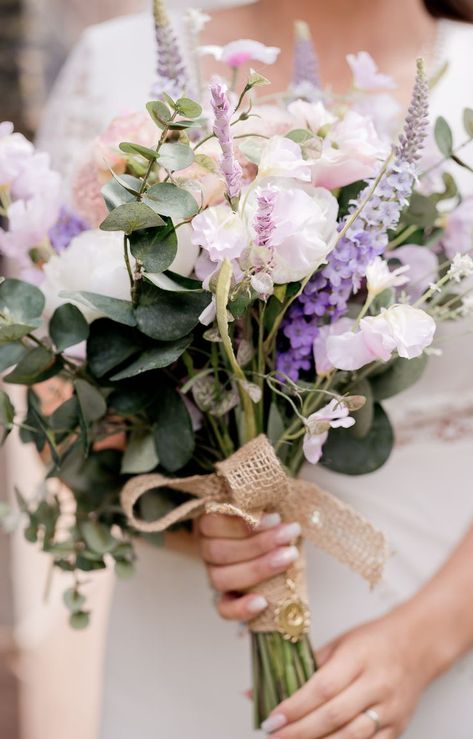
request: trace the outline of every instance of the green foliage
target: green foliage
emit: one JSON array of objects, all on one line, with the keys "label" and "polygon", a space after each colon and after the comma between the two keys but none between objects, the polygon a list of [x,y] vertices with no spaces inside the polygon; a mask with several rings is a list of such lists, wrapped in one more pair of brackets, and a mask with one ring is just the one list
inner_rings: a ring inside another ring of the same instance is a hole
[{"label": "green foliage", "polygon": [[17,279],[5,279],[0,284],[0,344],[12,343],[25,336],[33,329],[39,325],[45,301],[43,294],[37,287]]},{"label": "green foliage", "polygon": [[101,191],[108,209],[110,211],[122,205],[132,202],[136,202],[136,196],[135,191],[140,188],[140,180],[129,175],[123,175],[119,178],[116,176],[104,185]]},{"label": "green foliage", "polygon": [[158,164],[167,170],[172,172],[185,169],[190,166],[191,166],[194,160],[194,152],[187,144],[177,143],[164,143],[160,148],[158,158]]},{"label": "green foliage", "polygon": [[133,314],[133,307],[131,302],[94,293],[85,291],[62,291],[60,294],[61,297],[73,299],[87,307],[96,309],[115,322],[129,326],[136,326],[136,320]]},{"label": "green foliage", "polygon": [[374,419],[374,398],[370,382],[367,380],[363,380],[350,387],[350,395],[357,395],[364,396],[366,400],[365,404],[360,410],[350,413],[356,422],[354,426],[347,431],[356,439],[365,439],[372,427]]},{"label": "green foliage", "polygon": [[171,119],[172,115],[168,107],[164,102],[160,101],[152,101],[147,103],[146,107],[149,114],[156,125],[160,128],[164,128],[168,124]]},{"label": "green foliage", "polygon": [[38,384],[52,377],[60,372],[63,366],[63,359],[50,350],[42,346],[37,346],[29,349],[16,366],[9,374],[4,377],[4,382],[12,384],[23,384],[27,385]]},{"label": "green foliage", "polygon": [[22,357],[26,354],[28,348],[19,342],[13,342],[0,345],[0,372],[2,372],[20,361]]},{"label": "green foliage", "polygon": [[159,346],[143,351],[137,359],[118,373],[114,375],[110,378],[113,382],[133,377],[149,371],[166,367],[175,362],[191,344],[192,336],[186,336],[174,342],[161,343]]},{"label": "green foliage", "polygon": [[151,149],[142,145],[125,142],[121,142],[119,146],[120,150],[125,153],[130,154],[139,155],[143,157],[149,161],[155,161],[159,155],[155,149]]},{"label": "green foliage", "polygon": [[128,359],[135,355],[143,349],[144,345],[143,339],[137,330],[117,323],[107,318],[102,318],[93,322],[90,327],[90,333],[87,345],[87,354],[89,368],[97,378],[102,378],[112,370],[120,366]]},{"label": "green foliage", "polygon": [[174,341],[188,335],[198,323],[200,314],[209,304],[211,300],[211,295],[203,291],[172,292],[163,290],[150,284],[144,284],[140,294],[139,304],[135,310],[135,315],[138,327],[143,333],[154,339],[162,341]]},{"label": "green foliage", "polygon": [[169,472],[176,472],[184,467],[191,459],[195,445],[194,434],[190,417],[182,398],[172,387],[163,387],[161,396],[153,405],[150,415],[154,419],[153,434],[157,455],[163,468]]},{"label": "green foliage", "polygon": [[379,401],[387,399],[400,393],[412,386],[421,378],[427,365],[428,359],[427,355],[424,354],[417,358],[413,359],[396,358],[388,367],[385,371],[371,378],[371,384],[374,398]]},{"label": "green foliage", "polygon": [[15,409],[9,397],[6,392],[0,390],[0,426],[3,430],[3,436],[0,443],[3,443],[10,432],[12,430],[15,417]]},{"label": "green foliage", "polygon": [[409,206],[402,216],[403,222],[408,225],[415,225],[421,228],[429,228],[433,227],[438,217],[438,211],[434,199],[422,195],[418,193],[413,193]]},{"label": "green foliage", "polygon": [[90,613],[83,611],[71,613],[69,620],[69,624],[73,629],[78,630],[82,630],[86,629],[89,625],[90,621]]},{"label": "green foliage", "polygon": [[295,129],[286,134],[286,138],[291,140],[298,144],[303,144],[310,140],[314,138],[314,133],[307,129]]},{"label": "green foliage", "polygon": [[175,109],[179,114],[184,116],[190,119],[195,119],[202,115],[203,110],[201,105],[195,101],[185,97],[181,97],[176,101],[175,105]]},{"label": "green foliage", "polygon": [[96,554],[103,555],[113,551],[119,543],[117,539],[111,534],[109,527],[96,521],[90,520],[80,523],[80,531],[89,549]]},{"label": "green foliage", "polygon": [[74,383],[74,388],[77,396],[79,407],[79,413],[86,424],[90,424],[99,420],[105,415],[107,408],[106,402],[98,388],[95,387],[85,380],[80,379],[76,379]]},{"label": "green foliage", "polygon": [[163,272],[169,268],[176,257],[177,249],[177,235],[171,224],[158,229],[148,229],[134,232],[130,237],[130,250],[133,256],[141,262],[145,271],[153,273]]},{"label": "green foliage", "polygon": [[157,227],[164,225],[164,221],[156,212],[143,202],[134,202],[121,205],[110,212],[100,226],[101,230],[108,231],[122,231],[128,235],[138,230],[146,228]]},{"label": "green foliage", "polygon": [[[143,203],[155,213],[161,216],[167,216],[176,220],[184,220],[193,217],[198,211],[198,205],[191,193],[171,183],[160,183],[149,188],[143,198]],[[163,225],[164,221],[161,220],[161,224],[148,224],[151,225]]]},{"label": "green foliage", "polygon": [[360,439],[346,433],[346,429],[332,429],[323,450],[322,465],[335,472],[350,475],[360,475],[372,472],[383,466],[386,462],[390,455],[394,444],[394,434],[388,418],[381,405],[375,403],[373,423],[367,435]]},{"label": "green foliage", "polygon": [[444,117],[440,116],[436,120],[434,130],[434,135],[436,143],[441,153],[446,157],[450,157],[453,152],[453,135],[450,126]]},{"label": "green foliage", "polygon": [[125,474],[139,474],[149,472],[153,470],[158,466],[159,462],[153,435],[149,431],[143,430],[137,430],[131,433],[127,443],[127,447],[122,460],[121,472]]},{"label": "green foliage", "polygon": [[87,339],[89,334],[89,327],[87,322],[78,308],[69,302],[58,307],[55,311],[49,323],[49,333],[58,351],[60,352]]},{"label": "green foliage", "polygon": [[467,134],[470,138],[473,138],[473,110],[470,108],[466,108],[463,113],[463,122],[465,130]]}]

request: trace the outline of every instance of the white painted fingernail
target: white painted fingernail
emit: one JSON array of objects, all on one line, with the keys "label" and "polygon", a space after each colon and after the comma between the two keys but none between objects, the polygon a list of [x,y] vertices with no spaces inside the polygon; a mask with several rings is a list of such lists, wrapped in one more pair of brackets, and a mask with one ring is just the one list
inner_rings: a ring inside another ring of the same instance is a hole
[{"label": "white painted fingernail", "polygon": [[283,727],[287,724],[287,719],[281,714],[275,714],[266,719],[261,726],[262,730],[269,734]]},{"label": "white painted fingernail", "polygon": [[278,569],[294,562],[298,559],[299,553],[297,547],[292,546],[283,548],[282,548],[273,552],[269,559],[269,563],[274,569]]},{"label": "white painted fingernail", "polygon": [[259,595],[253,597],[248,604],[248,609],[250,613],[259,613],[266,609],[269,604],[265,597]]},{"label": "white painted fingernail", "polygon": [[275,542],[278,544],[287,544],[297,539],[301,534],[301,525],[296,522],[287,524],[280,528],[280,529],[275,535]]},{"label": "white painted fingernail", "polygon": [[280,514],[275,512],[276,513],[270,513],[263,515],[260,521],[259,528],[261,530],[265,530],[273,528],[281,523],[281,518]]}]

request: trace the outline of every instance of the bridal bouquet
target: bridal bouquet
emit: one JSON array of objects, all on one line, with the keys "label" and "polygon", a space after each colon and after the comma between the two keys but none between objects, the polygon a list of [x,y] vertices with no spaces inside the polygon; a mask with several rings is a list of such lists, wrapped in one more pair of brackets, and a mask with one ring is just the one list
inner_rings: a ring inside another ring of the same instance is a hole
[{"label": "bridal bouquet", "polygon": [[[238,68],[247,61],[273,63],[279,51],[253,41],[239,41],[222,48],[191,45],[194,54],[211,53],[229,65],[233,82],[216,79],[201,92],[184,61],[163,6],[155,3],[160,79],[146,113],[117,119],[94,145],[95,156],[79,170],[74,185],[76,214],[62,207],[64,187],[46,159],[6,123],[0,129],[0,197],[4,222],[0,245],[22,277],[4,279],[0,285],[0,366],[5,384],[28,387],[26,416],[18,413],[6,391],[0,392],[0,419],[5,439],[16,426],[23,442],[32,442],[48,464],[47,478],[58,478],[73,496],[73,515],[61,516],[64,498],[45,488],[34,498],[18,495],[29,541],[38,541],[57,567],[74,575],[73,585],[64,595],[73,627],[85,627],[89,618],[80,574],[114,564],[119,577],[131,574],[135,557],[132,540],[141,532],[150,537],[205,510],[223,511],[257,525],[263,512],[276,511],[301,523],[304,536],[352,566],[373,583],[379,579],[385,554],[384,537],[355,513],[313,485],[296,479],[304,461],[354,475],[374,471],[387,461],[395,438],[382,402],[416,382],[425,368],[438,320],[454,319],[472,311],[471,297],[461,284],[473,271],[470,212],[460,200],[452,177],[435,162],[423,172],[419,162],[427,131],[428,86],[421,60],[402,134],[389,140],[392,117],[385,93],[393,84],[364,52],[348,58],[354,75],[354,88],[342,97],[321,89],[313,46],[304,23],[297,26],[295,81],[286,95],[258,100],[253,91],[270,83],[261,73],[251,71],[238,93]],[[256,725],[310,677],[316,667],[308,639],[309,613],[301,564],[266,585],[269,609],[250,625],[253,641]],[[447,122],[439,118],[434,133],[443,158],[459,161]],[[59,382],[61,403],[45,409],[41,388],[53,378]],[[204,18],[193,11],[190,21],[195,35]],[[472,111],[465,111],[468,138],[473,136]],[[123,140],[123,131],[135,132],[134,140]]]}]

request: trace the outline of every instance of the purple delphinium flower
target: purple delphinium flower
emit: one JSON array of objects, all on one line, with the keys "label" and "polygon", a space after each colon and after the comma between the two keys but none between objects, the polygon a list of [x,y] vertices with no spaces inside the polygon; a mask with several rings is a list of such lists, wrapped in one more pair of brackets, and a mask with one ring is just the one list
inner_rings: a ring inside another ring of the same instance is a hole
[{"label": "purple delphinium flower", "polygon": [[215,118],[213,131],[218,140],[222,150],[223,156],[221,160],[221,170],[226,182],[228,198],[232,199],[240,196],[241,191],[242,169],[234,155],[233,140],[230,123],[231,119],[230,104],[226,92],[226,87],[220,83],[215,83],[210,86],[211,96],[211,102]]},{"label": "purple delphinium flower", "polygon": [[[396,227],[403,209],[408,204],[416,178],[416,162],[419,158],[426,137],[428,121],[428,87],[424,72],[423,62],[418,60],[417,74],[411,102],[402,133],[393,153],[393,160],[368,203],[329,255],[325,266],[313,276],[302,294],[289,310],[281,329],[289,344],[277,360],[278,368],[281,362],[286,368],[293,356],[293,366],[292,379],[303,368],[302,363],[300,334],[302,330],[301,320],[305,321],[308,336],[316,338],[318,325],[325,322],[338,320],[346,311],[350,295],[360,289],[368,265],[378,256],[382,255],[388,244],[388,231]],[[345,226],[351,214],[357,210],[370,192],[373,184],[369,183],[351,204],[349,213],[340,225],[339,231]],[[312,345],[307,341],[305,358],[312,360]],[[297,338],[293,336],[291,327],[295,323]]]},{"label": "purple delphinium flower", "polygon": [[73,238],[77,236],[84,231],[90,228],[83,220],[67,208],[62,206],[57,223],[49,230],[48,234],[51,245],[55,252],[59,254],[68,247]]},{"label": "purple delphinium flower", "polygon": [[178,41],[165,8],[164,0],[153,0],[157,49],[157,78],[151,92],[153,97],[158,98],[165,93],[174,98],[179,98],[185,93],[189,94],[189,80],[186,67],[180,50]]},{"label": "purple delphinium flower", "polygon": [[296,21],[295,28],[294,66],[292,90],[293,89],[294,94],[311,99],[319,95],[321,84],[318,59],[315,47],[308,24],[303,21]]}]

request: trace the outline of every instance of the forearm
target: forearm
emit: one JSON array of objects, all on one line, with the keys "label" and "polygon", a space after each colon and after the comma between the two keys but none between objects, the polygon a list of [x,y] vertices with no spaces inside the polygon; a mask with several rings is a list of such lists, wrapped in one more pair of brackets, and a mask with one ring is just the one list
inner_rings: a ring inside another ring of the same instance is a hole
[{"label": "forearm", "polygon": [[465,653],[473,647],[473,524],[451,556],[432,579],[411,599],[396,609],[395,616],[399,615],[411,624],[411,633],[417,641],[416,649],[428,682],[446,670]]}]

